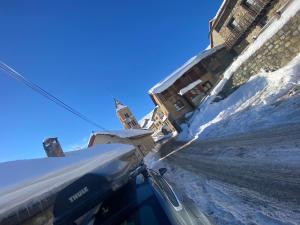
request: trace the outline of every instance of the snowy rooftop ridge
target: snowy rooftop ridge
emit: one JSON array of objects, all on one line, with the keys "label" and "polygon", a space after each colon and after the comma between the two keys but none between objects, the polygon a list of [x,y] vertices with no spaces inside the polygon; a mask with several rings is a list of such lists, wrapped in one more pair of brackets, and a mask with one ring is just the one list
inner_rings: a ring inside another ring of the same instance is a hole
[{"label": "snowy rooftop ridge", "polygon": [[215,19],[219,16],[223,9],[225,5],[225,3],[229,0],[223,0],[223,1],[218,10],[214,18],[212,19]]},{"label": "snowy rooftop ridge", "polygon": [[141,136],[147,135],[151,135],[152,133],[153,132],[148,130],[142,129],[122,129],[124,130],[120,130],[108,131],[110,132],[104,131],[94,132],[93,135],[108,135],[117,136],[123,138],[131,138]]},{"label": "snowy rooftop ridge", "polygon": [[220,45],[213,48],[205,50],[195,56],[191,58],[179,68],[163,80],[158,83],[149,90],[150,95],[151,94],[160,93],[162,92],[172,85],[177,80],[186,72],[198,63],[203,59],[209,56],[220,49],[224,47],[223,45]]},{"label": "snowy rooftop ridge", "polygon": [[195,81],[187,86],[183,88],[179,91],[179,95],[183,95],[195,87],[199,84],[202,83],[202,80],[199,79]]}]

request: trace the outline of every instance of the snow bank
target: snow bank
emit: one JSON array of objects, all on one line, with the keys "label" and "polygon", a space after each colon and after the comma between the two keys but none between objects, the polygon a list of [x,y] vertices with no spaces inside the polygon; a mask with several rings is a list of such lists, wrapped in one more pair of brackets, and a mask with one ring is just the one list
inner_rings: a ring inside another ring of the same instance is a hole
[{"label": "snow bank", "polygon": [[65,157],[53,158],[47,158],[26,160],[22,160],[0,163],[0,214],[13,208],[16,206],[47,193],[52,191],[56,188],[83,175],[92,170],[113,160],[117,159],[123,155],[132,151],[135,149],[133,146],[120,144],[111,144],[109,145],[98,145],[90,149],[70,152]]},{"label": "snow bank", "polygon": [[258,50],[284,26],[300,9],[300,1],[298,0],[293,0],[287,7],[279,19],[272,22],[258,37],[242,54],[238,57],[224,73],[224,77],[214,89],[212,92],[213,96],[214,95],[218,94],[222,89],[226,83],[227,81],[238,68],[249,58]]},{"label": "snow bank", "polygon": [[299,55],[286,66],[274,72],[269,73],[263,72],[251,77],[251,79],[227,98],[219,102],[211,102],[211,99],[206,101],[199,109],[199,112],[195,114],[178,137],[179,140],[189,140],[193,138],[206,138],[226,136],[231,134],[249,132],[255,130],[274,126],[280,124],[298,122],[300,121],[300,55]]}]

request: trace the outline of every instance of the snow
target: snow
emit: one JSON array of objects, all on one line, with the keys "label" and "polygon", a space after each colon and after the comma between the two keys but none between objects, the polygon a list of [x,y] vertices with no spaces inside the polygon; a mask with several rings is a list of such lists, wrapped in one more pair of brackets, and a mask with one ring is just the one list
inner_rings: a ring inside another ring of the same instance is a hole
[{"label": "snow", "polygon": [[223,1],[216,14],[214,18],[215,19],[219,16],[225,4],[228,0],[223,0]]},{"label": "snow", "polygon": [[133,146],[120,144],[112,144],[108,145],[98,145],[92,148],[70,152],[66,154],[66,157],[45,158],[37,159],[12,161],[3,163],[0,163],[0,214],[10,210],[17,206],[36,198],[39,198],[45,194],[50,193],[56,188],[81,176],[92,170],[113,160],[117,159],[123,155],[132,151],[135,149]]},{"label": "snow", "polygon": [[140,126],[144,129],[149,129],[154,122],[152,119],[154,111],[156,110],[154,109],[152,110],[146,115],[141,119],[139,121]]},{"label": "snow", "polygon": [[188,60],[188,61],[175,71],[163,80],[150,89],[149,92],[151,94],[160,93],[162,92],[172,85],[177,80],[182,76],[190,69],[198,63],[203,59],[209,56],[220,49],[224,47],[223,45],[220,45],[216,47],[211,49],[207,49],[203,51],[197,55]]},{"label": "snow", "polygon": [[215,180],[209,180],[194,173],[161,161],[157,162],[150,158],[149,162],[147,164],[154,169],[167,168],[168,172],[164,175],[177,191],[185,193],[190,199],[192,199],[198,208],[200,210],[207,215],[218,225],[235,225],[252,224],[267,225],[272,224],[276,225],[283,224],[297,225],[299,221],[300,217],[296,210],[292,210],[286,206],[284,202],[277,202],[273,199],[268,198],[248,189],[242,189],[236,186],[225,183]]},{"label": "snow", "polygon": [[293,0],[282,13],[280,18],[279,19],[272,22],[257,38],[242,54],[238,57],[224,73],[224,79],[221,80],[211,93],[213,94],[211,95],[217,95],[222,89],[228,80],[238,68],[258,50],[284,26],[300,9],[300,1],[296,0]]},{"label": "snow", "polygon": [[200,138],[203,139],[213,137],[220,137],[238,133],[244,133],[281,124],[300,122],[300,54],[286,66],[274,72],[262,72],[252,77],[246,83],[225,99],[218,102],[212,102],[210,98],[204,102],[190,120],[188,125],[183,126],[184,128],[183,132],[178,135],[178,140],[188,140]]},{"label": "snow", "polygon": [[[184,193],[193,200],[199,209],[206,214],[218,225],[230,225],[257,224],[261,225],[276,224],[286,224],[295,225],[299,224],[300,218],[300,214],[297,205],[273,198],[272,195],[268,196],[249,188],[220,181],[223,179],[214,179],[208,176],[204,171],[193,169],[193,161],[197,163],[201,164],[201,158],[204,157],[203,161],[209,159],[218,161],[212,165],[217,167],[220,163],[220,169],[225,164],[235,167],[239,166],[244,169],[241,173],[241,183],[244,179],[243,174],[246,177],[248,166],[257,166],[257,172],[266,172],[262,166],[269,167],[269,171],[274,172],[279,170],[288,177],[296,180],[297,176],[293,176],[290,171],[299,169],[300,154],[299,151],[299,139],[282,139],[280,135],[289,135],[284,132],[279,132],[276,142],[271,134],[269,139],[264,138],[257,140],[256,135],[252,139],[247,139],[234,145],[234,141],[223,145],[221,142],[213,146],[209,146],[209,142],[205,142],[202,149],[197,147],[188,149],[180,150],[176,153],[172,155],[173,159],[169,160],[157,160],[157,155],[153,152],[148,154],[145,159],[147,166],[156,170],[163,167],[167,168],[168,172],[164,175],[177,190],[177,193]],[[185,157],[190,162],[187,166],[186,160],[180,164],[181,157]],[[282,181],[279,176],[274,175],[276,180],[284,183],[289,179]],[[198,153],[204,148],[206,149],[204,153]],[[274,193],[278,187],[275,183]],[[257,132],[256,134],[261,136],[263,133]],[[289,133],[289,130],[283,130]],[[258,174],[251,174],[255,176]],[[194,161],[196,159],[200,161]]]},{"label": "snow", "polygon": [[121,130],[109,131],[110,132],[104,131],[94,132],[93,135],[108,135],[117,136],[123,138],[129,138],[134,137],[147,135],[151,135],[152,133],[153,132],[148,130],[142,129],[125,129]]},{"label": "snow", "polygon": [[127,107],[127,106],[121,104],[117,104],[116,111],[118,111]]},{"label": "snow", "polygon": [[195,81],[183,88],[179,91],[179,95],[183,95],[195,87],[199,84],[202,83],[202,80],[198,79],[200,80],[197,80]]}]

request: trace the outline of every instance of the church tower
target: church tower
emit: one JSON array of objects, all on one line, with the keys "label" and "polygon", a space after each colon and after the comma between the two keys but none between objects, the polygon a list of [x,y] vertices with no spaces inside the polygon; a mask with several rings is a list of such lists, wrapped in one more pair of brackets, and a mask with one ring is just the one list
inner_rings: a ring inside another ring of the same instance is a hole
[{"label": "church tower", "polygon": [[120,121],[124,128],[125,129],[139,129],[141,128],[134,116],[131,112],[129,108],[116,99],[114,99],[116,111],[116,113]]}]

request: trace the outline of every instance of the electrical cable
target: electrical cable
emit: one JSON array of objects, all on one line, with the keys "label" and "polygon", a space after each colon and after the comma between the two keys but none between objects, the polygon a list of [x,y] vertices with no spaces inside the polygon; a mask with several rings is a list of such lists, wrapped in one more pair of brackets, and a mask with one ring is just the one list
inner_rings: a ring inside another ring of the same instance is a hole
[{"label": "electrical cable", "polygon": [[0,69],[2,69],[7,75],[16,80],[24,84],[33,90],[59,106],[70,112],[86,122],[93,125],[94,126],[100,128],[101,130],[108,131],[107,129],[90,119],[86,116],[81,113],[65,103],[60,99],[56,97],[38,85],[34,83],[27,79],[19,73],[6,64],[4,62],[0,61]]}]

